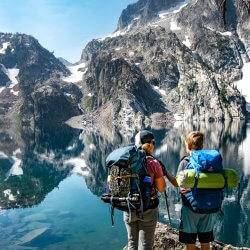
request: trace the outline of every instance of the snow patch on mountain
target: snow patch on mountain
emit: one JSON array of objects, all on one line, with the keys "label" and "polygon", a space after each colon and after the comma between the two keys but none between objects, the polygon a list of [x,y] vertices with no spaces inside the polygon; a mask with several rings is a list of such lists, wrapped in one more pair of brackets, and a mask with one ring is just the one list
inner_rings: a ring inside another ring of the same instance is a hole
[{"label": "snow patch on mountain", "polygon": [[5,196],[6,198],[7,196],[10,201],[14,201],[15,199],[15,198],[10,189],[7,189],[3,191],[4,196]]},{"label": "snow patch on mountain", "polygon": [[161,95],[166,95],[166,91],[162,89],[161,90],[158,86],[154,86],[154,89],[158,91]]},{"label": "snow patch on mountain", "polygon": [[5,153],[0,151],[0,159],[8,159],[8,157]]},{"label": "snow patch on mountain", "polygon": [[250,62],[248,62],[243,65],[242,70],[243,75],[242,79],[236,82],[237,87],[238,89],[242,94],[245,98],[247,103],[250,103]]},{"label": "snow patch on mountain", "polygon": [[159,12],[158,16],[160,16],[158,17],[162,19],[164,18],[168,15],[171,14],[175,14],[181,11],[188,3],[188,1],[184,1],[183,3],[178,4],[175,6],[171,8],[170,8],[167,10]]},{"label": "snow patch on mountain", "polygon": [[1,47],[2,47],[0,50],[0,54],[5,54],[6,49],[11,45],[10,42],[4,42]]},{"label": "snow patch on mountain", "polygon": [[126,33],[126,31],[119,30],[115,32],[104,37],[98,39],[99,41],[103,41],[107,38],[112,38],[125,35]]},{"label": "snow patch on mountain", "polygon": [[76,83],[82,80],[83,76],[86,72],[87,70],[86,65],[87,64],[83,62],[83,63],[78,64],[73,66],[69,66],[68,69],[70,70],[71,74],[70,76],[63,78],[63,80],[67,82]]},{"label": "snow patch on mountain", "polygon": [[[250,158],[250,138],[248,137],[246,137],[246,138],[242,143],[241,147],[242,149],[241,153],[243,157],[244,165],[242,166],[244,166],[243,170],[245,175],[248,176],[250,176],[250,164],[249,166]],[[249,133],[250,131],[250,127],[248,124],[247,126],[247,133]]]},{"label": "snow patch on mountain", "polygon": [[[108,35],[98,39],[98,41],[103,41],[108,38],[112,38],[120,36],[124,36],[126,33],[130,31],[133,25],[133,23],[129,25],[125,28],[127,29],[119,30],[118,30]],[[135,18],[134,21],[136,21],[140,18]]]},{"label": "snow patch on mountain", "polygon": [[216,32],[224,36],[232,36],[232,32],[229,31],[223,32],[218,31],[210,27],[207,27],[207,29],[212,30],[210,31]]},{"label": "snow patch on mountain", "polygon": [[11,85],[10,83],[9,88],[13,88],[14,86],[18,84],[18,82],[17,77],[19,73],[19,69],[15,68],[11,68],[13,69],[7,69],[6,74],[7,72],[7,75],[9,78],[11,82]]},{"label": "snow patch on mountain", "polygon": [[10,91],[13,95],[18,96],[19,95],[19,91],[16,91],[12,89]]},{"label": "snow patch on mountain", "polygon": [[0,94],[7,88],[5,87],[0,87]]},{"label": "snow patch on mountain", "polygon": [[161,147],[156,149],[155,154],[156,156],[160,156],[162,154],[167,152],[168,150],[168,145],[167,144],[163,144]]},{"label": "snow patch on mountain", "polygon": [[184,39],[183,44],[187,46],[189,48],[190,48],[192,44],[191,43],[188,36],[185,35],[185,41]]},{"label": "snow patch on mountain", "polygon": [[68,160],[67,160],[63,163],[66,165],[72,165],[74,167],[72,171],[72,173],[73,173],[83,176],[88,176],[90,174],[90,170],[87,166],[86,161],[81,157],[75,157],[77,158],[72,158]]},{"label": "snow patch on mountain", "polygon": [[21,149],[19,148],[17,149],[13,152],[13,156],[17,156],[17,155],[21,154]]},{"label": "snow patch on mountain", "polygon": [[11,158],[14,160],[14,163],[9,171],[7,172],[6,176],[6,180],[11,176],[18,176],[23,175],[23,170],[21,166],[22,161],[21,160],[14,156],[14,157]]},{"label": "snow patch on mountain", "polygon": [[8,77],[10,81],[10,83],[9,88],[13,88],[14,86],[18,84],[18,82],[17,78],[19,73],[19,69],[15,68],[5,68],[5,66],[1,64],[2,69],[4,72]]},{"label": "snow patch on mountain", "polygon": [[170,24],[170,30],[175,31],[181,30],[180,26],[179,28],[178,26],[176,22],[177,21],[171,21]]},{"label": "snow patch on mountain", "polygon": [[10,89],[10,91],[13,95],[18,96],[19,93],[20,92],[13,89],[17,84],[18,86],[18,80],[17,78],[19,73],[19,69],[15,68],[7,69],[2,65],[2,67],[5,73],[8,77],[10,81],[9,85],[7,86],[1,87],[0,90],[0,94],[6,89]]},{"label": "snow patch on mountain", "polygon": [[183,116],[182,116],[179,114],[174,114],[174,119],[177,121],[183,121]]}]

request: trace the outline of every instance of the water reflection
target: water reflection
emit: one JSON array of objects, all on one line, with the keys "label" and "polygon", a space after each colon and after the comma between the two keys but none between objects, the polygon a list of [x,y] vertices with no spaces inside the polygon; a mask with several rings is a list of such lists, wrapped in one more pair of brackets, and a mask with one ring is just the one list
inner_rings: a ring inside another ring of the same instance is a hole
[{"label": "water reflection", "polygon": [[2,131],[2,139],[0,145],[0,205],[1,209],[5,209],[21,207],[30,207],[39,204],[46,196],[50,192],[59,185],[59,183],[69,175],[71,168],[64,165],[65,161],[71,157],[80,153],[83,149],[82,141],[78,140],[79,131],[65,126],[63,128],[59,128],[56,130],[36,131],[25,137],[21,135],[22,140],[15,140],[8,131]]},{"label": "water reflection", "polygon": [[[20,230],[22,223],[15,222],[15,218],[21,218],[22,213],[26,216],[25,229],[34,229],[53,228],[53,242],[60,241],[56,247],[68,245],[78,247],[87,242],[87,238],[83,244],[81,234],[75,235],[75,231],[86,232],[93,226],[95,234],[99,234],[101,219],[94,221],[84,229],[80,229],[88,224],[88,218],[94,218],[98,213],[105,217],[106,223],[102,222],[102,228],[109,229],[107,207],[98,201],[98,197],[92,198],[89,193],[86,198],[86,192],[84,188],[84,179],[88,189],[95,195],[98,196],[105,191],[105,186],[107,174],[105,166],[105,160],[107,155],[116,148],[131,143],[136,132],[132,129],[128,135],[122,131],[103,127],[100,132],[82,132],[63,125],[61,128],[32,131],[26,131],[19,135],[16,131],[0,130],[0,209],[20,208],[27,208],[23,212],[18,209],[14,210],[10,217],[12,222],[6,221],[5,217],[0,214],[0,226],[8,226],[8,230]],[[234,168],[241,177],[241,184],[239,192],[235,190],[228,192],[224,202],[224,217],[218,221],[216,228],[216,235],[218,240],[235,245],[250,246],[249,238],[250,190],[249,182],[250,166],[249,152],[250,144],[250,126],[240,122],[220,124],[214,123],[209,124],[201,123],[192,124],[180,123],[171,128],[152,130],[156,136],[157,146],[156,155],[167,167],[169,171],[175,174],[180,160],[185,154],[183,140],[185,135],[192,130],[200,130],[205,132],[205,143],[206,147],[219,149],[222,153],[225,167]],[[174,226],[178,226],[180,215],[180,199],[177,189],[168,187],[171,215]],[[165,202],[162,198],[160,209],[161,221],[167,222]],[[28,221],[34,210],[27,210],[28,207],[33,207],[38,204],[36,210],[40,211],[35,216],[39,221]],[[65,210],[72,223],[69,230],[66,222],[61,218],[65,216]],[[104,238],[113,243],[112,234],[100,236],[100,243]],[[77,179],[70,177],[72,172],[82,176],[82,183]],[[122,224],[120,218],[118,234],[124,239]],[[52,201],[41,203],[48,195],[52,195],[56,203]],[[86,207],[90,200],[95,205],[96,210]],[[55,187],[61,186],[65,187],[60,190],[54,195]],[[18,238],[19,234],[13,231],[13,235],[8,239],[11,243],[11,237]],[[49,232],[33,231],[33,236],[38,233],[42,234]],[[50,219],[44,220],[45,212]],[[114,246],[118,247],[120,243],[116,241]],[[5,236],[0,238],[0,247],[2,241]],[[77,211],[73,216],[70,211]],[[43,243],[37,241],[36,246]],[[79,199],[84,199],[80,204]],[[78,187],[82,185],[82,190]],[[62,217],[58,216],[62,212]],[[87,210],[83,209],[84,205]]]},{"label": "water reflection", "polygon": [[[184,136],[189,132],[193,130],[199,130],[205,132],[205,147],[219,149],[223,156],[224,167],[235,169],[241,177],[241,184],[239,190],[230,190],[226,192],[226,197],[223,204],[224,216],[218,220],[219,222],[216,226],[215,232],[218,240],[235,245],[246,246],[250,246],[249,237],[249,220],[250,214],[249,193],[249,176],[250,162],[245,160],[249,158],[248,149],[249,151],[250,133],[249,126],[242,122],[236,122],[234,123],[219,124],[215,123],[207,124],[202,123],[198,124],[180,124],[177,128],[173,128],[166,136],[162,143],[165,146],[162,146],[165,151],[160,150],[159,158],[165,163],[167,167],[172,173],[176,173],[179,161],[185,154],[185,148],[183,142]],[[169,195],[171,214],[173,218],[174,225],[177,226],[180,218],[180,204],[178,190],[169,187]],[[162,220],[167,220],[164,203],[163,199],[161,208],[162,214]]]},{"label": "water reflection", "polygon": [[[186,154],[183,141],[186,134],[194,130],[199,130],[205,132],[205,147],[219,149],[223,156],[224,163],[224,167],[229,168],[234,168],[241,177],[241,183],[240,190],[230,190],[226,192],[226,196],[223,207],[225,213],[216,226],[215,232],[218,240],[236,245],[245,246],[249,246],[249,217],[250,213],[249,198],[249,176],[250,162],[246,160],[249,156],[248,152],[249,148],[250,134],[249,127],[243,122],[232,122],[224,124],[216,123],[181,123],[169,130],[165,129],[153,131],[156,135],[158,143],[156,153],[157,157],[166,165],[168,170],[176,175],[178,165],[181,158]],[[85,151],[85,158],[87,163],[90,167],[90,174],[86,179],[87,185],[94,194],[100,195],[105,188],[106,175],[105,164],[105,158],[112,150],[131,141],[132,137],[127,137],[114,130],[112,136],[102,133],[84,134],[83,139],[86,144]],[[171,215],[174,226],[178,227],[180,215],[181,204],[178,190],[168,186]],[[162,199],[160,209],[162,222],[167,221],[165,201],[166,200]],[[234,232],[233,237],[229,231]]]}]

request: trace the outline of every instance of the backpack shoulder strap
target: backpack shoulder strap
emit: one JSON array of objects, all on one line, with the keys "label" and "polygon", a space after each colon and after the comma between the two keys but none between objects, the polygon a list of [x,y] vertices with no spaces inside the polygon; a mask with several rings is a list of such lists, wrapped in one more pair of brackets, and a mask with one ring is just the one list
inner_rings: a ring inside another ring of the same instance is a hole
[{"label": "backpack shoulder strap", "polygon": [[188,162],[190,161],[190,156],[186,155],[182,157],[180,161],[180,162],[184,160]]}]

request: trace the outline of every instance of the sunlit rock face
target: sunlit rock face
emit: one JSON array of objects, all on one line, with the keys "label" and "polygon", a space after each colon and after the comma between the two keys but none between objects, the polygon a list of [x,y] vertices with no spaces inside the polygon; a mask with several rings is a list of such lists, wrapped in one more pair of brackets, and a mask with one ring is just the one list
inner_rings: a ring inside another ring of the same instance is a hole
[{"label": "sunlit rock face", "polygon": [[180,0],[156,0],[158,1],[152,0],[140,0],[136,2],[136,3],[128,5],[128,7],[127,8],[123,10],[118,22],[118,29],[123,29],[133,25],[143,25],[157,18],[159,13],[160,12],[171,8],[184,1]]},{"label": "sunlit rock face", "polygon": [[[84,99],[82,107],[85,112],[96,111],[102,107],[110,112],[108,117],[112,117],[112,122],[118,125],[129,115],[119,116],[115,111],[119,105],[126,106],[125,110],[133,108],[131,103],[127,104],[118,87],[122,82],[121,78],[130,83],[129,79],[123,77],[123,73],[136,79],[134,72],[126,70],[130,67],[140,71],[141,75],[152,89],[159,94],[161,101],[167,111],[167,116],[161,119],[176,120],[187,120],[220,121],[238,119],[244,119],[246,115],[246,103],[244,98],[237,88],[237,83],[242,77],[242,68],[247,57],[247,50],[248,44],[239,37],[240,29],[248,16],[245,4],[235,1],[230,8],[226,8],[227,14],[219,2],[198,0],[199,1],[158,1],[140,1],[129,6],[122,14],[116,32],[104,38],[91,41],[83,51],[81,60],[86,63],[87,71],[83,78]],[[109,103],[98,97],[105,93],[105,100],[119,95],[119,104]],[[103,75],[96,72],[112,72],[113,78],[109,80],[108,88]],[[142,95],[141,102],[143,107],[146,101],[156,104],[154,97]],[[148,112],[142,112],[139,124],[144,125],[147,121]],[[132,96],[132,103],[138,102],[137,96]],[[101,55],[108,55],[106,60],[100,59]],[[236,13],[229,21],[229,16],[232,12]],[[122,61],[125,67],[118,71]],[[132,115],[133,120],[138,121],[137,116]],[[160,113],[166,114],[162,109],[158,109]],[[235,25],[230,25],[233,17]],[[151,110],[150,118],[155,111],[155,110]],[[109,71],[106,66],[109,60]],[[101,89],[102,94],[96,90]],[[135,115],[139,111],[134,110]],[[242,11],[238,10],[242,7]]]},{"label": "sunlit rock face", "polygon": [[60,79],[69,75],[69,70],[50,52],[42,47],[37,40],[30,36],[23,34],[0,33],[0,103],[1,121],[7,124],[9,120],[15,121],[15,126],[18,127],[28,126],[32,128],[37,127],[41,124],[40,119],[46,124],[60,123],[75,115],[81,114],[77,105],[81,97],[81,93],[76,86],[64,82]]},{"label": "sunlit rock face", "polygon": [[146,80],[140,69],[136,65],[132,65],[122,58],[114,58],[111,53],[99,53],[92,56],[88,69],[84,77],[84,84],[83,88],[84,92],[83,109],[100,114],[99,119],[102,120],[109,119],[108,124],[117,123],[123,123],[125,127],[127,123],[141,123],[144,116],[149,116],[152,114],[157,112],[162,113],[166,113],[168,112],[163,101],[162,102],[161,97]]}]

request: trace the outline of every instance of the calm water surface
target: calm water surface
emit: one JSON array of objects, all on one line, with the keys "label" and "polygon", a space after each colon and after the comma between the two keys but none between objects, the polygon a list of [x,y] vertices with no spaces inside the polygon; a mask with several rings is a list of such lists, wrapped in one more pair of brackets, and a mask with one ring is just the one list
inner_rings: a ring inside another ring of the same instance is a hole
[{"label": "calm water surface", "polygon": [[[134,135],[132,131],[122,132],[105,129],[97,133],[89,133],[65,127],[32,133],[28,131],[24,134],[20,135],[15,131],[0,130],[0,249],[121,249],[126,243],[126,235],[125,228],[122,222],[122,215],[117,210],[115,220],[115,228],[111,227],[109,212],[109,207],[101,202],[98,197],[105,189],[106,172],[104,163],[106,155],[120,145],[125,145],[131,142]],[[215,232],[217,240],[239,246],[250,246],[250,187],[249,183],[250,167],[250,125],[241,123],[217,124],[185,124],[181,123],[170,129],[152,130],[157,138],[157,147],[156,154],[164,163],[169,171],[175,175],[180,158],[185,154],[183,143],[184,135],[197,128],[206,133],[206,147],[218,148],[223,155],[225,167],[234,168],[239,174],[241,178],[241,184],[239,190],[227,190],[223,206],[224,216],[219,218],[215,226]],[[168,190],[171,216],[173,226],[178,227],[180,212],[180,199],[177,190],[169,186]],[[165,202],[162,196],[160,208],[160,218],[162,222],[168,223],[166,212]]]}]

